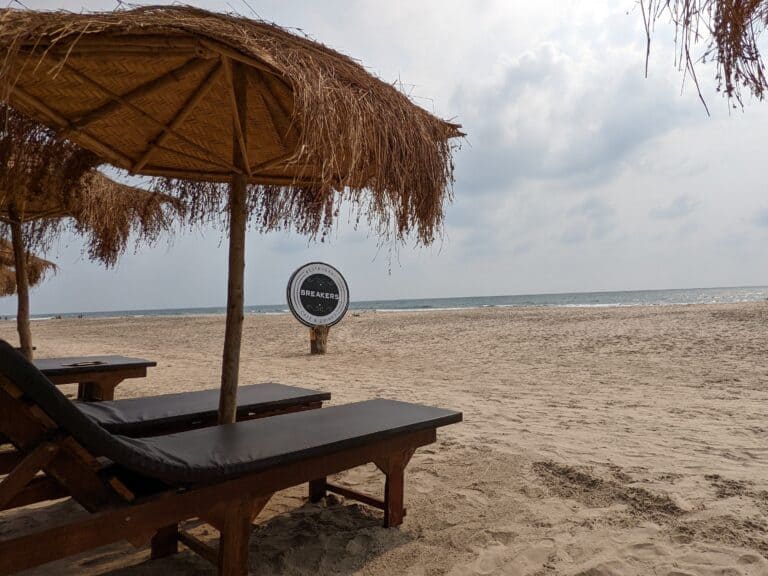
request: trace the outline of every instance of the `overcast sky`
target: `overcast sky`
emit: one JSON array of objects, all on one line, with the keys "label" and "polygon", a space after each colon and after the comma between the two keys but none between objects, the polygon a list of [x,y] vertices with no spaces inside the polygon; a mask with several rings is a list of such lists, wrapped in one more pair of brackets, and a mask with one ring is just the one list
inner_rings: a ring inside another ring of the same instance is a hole
[{"label": "overcast sky", "polygon": [[[768,132],[768,104],[748,103],[744,111],[731,111],[712,85],[713,72],[702,71],[703,89],[713,116],[708,118],[691,84],[681,91],[682,77],[674,67],[671,29],[660,29],[652,50],[649,79],[644,77],[645,37],[635,0],[441,1],[258,1],[245,3],[202,0],[196,5],[219,11],[233,10],[301,29],[323,43],[361,60],[369,70],[388,81],[400,80],[419,105],[462,124],[469,137],[456,157],[455,201],[448,210],[444,240],[429,249],[403,245],[391,262],[368,231],[341,224],[329,244],[315,245],[292,233],[248,234],[246,277],[246,304],[282,303],[286,282],[293,269],[310,260],[324,260],[338,267],[347,277],[354,300],[768,284],[768,199],[765,174],[765,139]],[[226,246],[219,231],[178,232],[172,242],[125,255],[116,269],[108,271],[83,259],[78,238],[65,238],[49,256],[61,266],[57,275],[32,292],[33,313],[224,305]],[[113,9],[115,2],[26,0],[29,8]],[[14,313],[15,299],[0,299],[0,313]]]}]

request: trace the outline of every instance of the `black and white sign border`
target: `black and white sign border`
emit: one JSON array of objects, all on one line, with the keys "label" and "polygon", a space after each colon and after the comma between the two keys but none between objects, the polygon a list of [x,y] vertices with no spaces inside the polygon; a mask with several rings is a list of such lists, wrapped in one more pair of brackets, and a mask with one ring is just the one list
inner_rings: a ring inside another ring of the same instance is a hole
[{"label": "black and white sign border", "polygon": [[[287,288],[287,300],[289,308],[296,319],[303,324],[309,327],[326,326],[330,327],[341,321],[349,308],[349,290],[346,281],[339,271],[331,265],[321,262],[311,262],[300,267],[290,277]],[[338,305],[331,314],[322,317],[313,315],[303,308],[300,297],[300,289],[305,279],[315,274],[322,274],[327,276],[335,282],[339,290],[339,298]]]}]

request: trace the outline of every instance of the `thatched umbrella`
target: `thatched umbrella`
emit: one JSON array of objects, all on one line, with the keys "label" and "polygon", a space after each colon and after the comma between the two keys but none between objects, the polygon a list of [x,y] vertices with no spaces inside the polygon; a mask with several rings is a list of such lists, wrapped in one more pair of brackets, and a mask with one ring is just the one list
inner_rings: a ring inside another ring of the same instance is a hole
[{"label": "thatched umbrella", "polygon": [[234,420],[243,316],[244,242],[248,215],[256,216],[262,231],[287,226],[312,235],[330,228],[344,199],[364,207],[369,222],[382,234],[401,239],[414,230],[420,242],[431,243],[443,220],[443,201],[449,196],[453,177],[451,138],[461,135],[458,126],[438,119],[416,105],[394,87],[372,76],[359,63],[322,45],[268,23],[173,5],[94,14],[0,10],[0,89],[13,105],[66,135],[70,139],[133,173],[185,180],[169,181],[167,187],[193,199],[193,214],[204,216],[218,209],[215,183],[229,183],[228,212],[230,242],[227,311],[223,359],[220,422]]},{"label": "thatched umbrella", "polygon": [[[768,77],[761,51],[761,35],[768,25],[768,0],[737,1],[731,0],[641,0],[640,5],[646,29],[649,48],[654,25],[661,17],[668,16],[676,27],[677,56],[678,64],[690,74],[698,88],[695,65],[699,62],[715,62],[717,66],[716,75],[718,87],[728,98],[741,103],[741,89],[745,88],[761,101],[768,90]],[[698,55],[694,46],[700,42],[704,48]]]},{"label": "thatched umbrella", "polygon": [[17,322],[21,351],[31,359],[32,349],[29,316],[29,285],[37,282],[35,261],[28,258],[28,251],[33,248],[43,252],[66,227],[87,238],[89,257],[110,266],[126,248],[130,235],[135,232],[141,240],[153,240],[171,227],[175,210],[180,209],[180,202],[168,196],[139,189],[116,182],[97,171],[96,167],[103,162],[97,155],[57,136],[54,131],[6,106],[1,106],[0,116],[4,121],[0,126],[0,163],[4,168],[0,173],[0,233],[12,239],[14,275],[18,300]]},{"label": "thatched umbrella", "polygon": [[[14,250],[11,242],[0,237],[0,297],[14,295],[17,291],[17,285],[15,268],[16,264]],[[29,286],[33,287],[43,281],[48,274],[56,270],[56,264],[27,252],[25,259],[26,265],[25,265]]]}]

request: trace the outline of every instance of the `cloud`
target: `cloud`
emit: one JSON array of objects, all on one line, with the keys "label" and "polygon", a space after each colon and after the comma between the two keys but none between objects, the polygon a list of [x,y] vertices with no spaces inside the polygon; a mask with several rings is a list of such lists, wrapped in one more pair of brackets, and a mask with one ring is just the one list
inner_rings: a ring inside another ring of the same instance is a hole
[{"label": "cloud", "polygon": [[602,55],[589,42],[577,48],[564,48],[552,42],[545,42],[515,57],[500,56],[491,75],[458,86],[450,107],[461,111],[461,119],[469,135],[470,146],[459,154],[459,182],[461,187],[487,192],[503,190],[530,179],[558,179],[580,189],[610,179],[639,146],[677,126],[689,116],[669,86],[662,82],[649,82],[644,79],[634,60],[626,58],[625,49],[619,48]]},{"label": "cloud", "polygon": [[699,205],[699,201],[693,198],[688,194],[682,194],[677,196],[667,205],[660,207],[653,208],[650,212],[650,216],[656,219],[667,220],[676,220],[684,218],[692,214]]},{"label": "cloud", "polygon": [[560,237],[560,241],[565,244],[577,244],[589,240],[601,240],[607,237],[616,227],[616,211],[607,201],[595,195],[584,200],[569,210],[567,214],[570,224]]},{"label": "cloud", "polygon": [[768,228],[768,208],[767,208],[760,211],[755,215],[754,219],[754,223],[759,227],[764,228]]}]

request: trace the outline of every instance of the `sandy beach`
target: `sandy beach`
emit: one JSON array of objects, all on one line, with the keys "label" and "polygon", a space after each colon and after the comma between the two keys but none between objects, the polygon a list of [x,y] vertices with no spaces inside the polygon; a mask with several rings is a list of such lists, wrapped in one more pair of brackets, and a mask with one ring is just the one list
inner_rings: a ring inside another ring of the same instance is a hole
[{"label": "sandy beach", "polygon": [[[407,520],[399,530],[380,529],[378,512],[338,498],[322,505],[306,504],[305,486],[277,494],[257,521],[250,543],[252,574],[479,575],[768,575],[768,340],[768,303],[722,305],[614,308],[526,308],[407,313],[352,313],[331,331],[328,356],[309,356],[307,332],[289,316],[248,316],[245,321],[241,383],[274,381],[331,391],[333,405],[380,396],[463,410],[465,422],[440,430],[437,443],[417,452],[407,472]],[[129,380],[117,388],[117,398],[217,387],[224,316],[200,317],[48,320],[32,323],[38,357],[95,354],[120,354],[155,359],[158,365],[145,380]],[[163,561],[148,562],[148,552],[125,543],[104,548],[37,569],[32,574],[182,575],[215,573],[209,565],[188,551]],[[0,514],[0,538],[82,513],[76,505],[61,502]],[[339,476],[339,483],[376,492],[382,479],[372,465]],[[15,341],[14,323],[0,321],[0,337]],[[198,535],[213,540],[215,531],[199,526]]]}]

